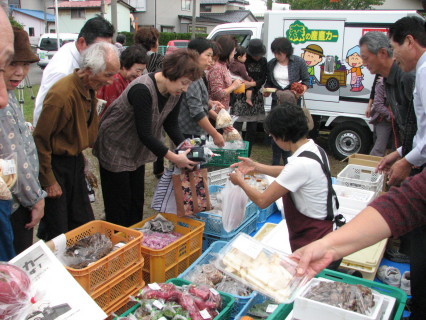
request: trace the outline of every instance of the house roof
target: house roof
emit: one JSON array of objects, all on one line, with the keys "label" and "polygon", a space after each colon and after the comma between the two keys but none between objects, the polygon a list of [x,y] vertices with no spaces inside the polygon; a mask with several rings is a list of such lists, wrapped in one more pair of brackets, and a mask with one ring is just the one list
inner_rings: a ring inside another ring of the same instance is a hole
[{"label": "house roof", "polygon": [[[101,0],[90,0],[88,1],[62,1],[58,4],[58,8],[100,8],[101,6]],[[117,3],[119,3],[127,7],[132,10],[136,9],[132,6],[121,0],[118,0]],[[104,1],[106,5],[110,5],[111,4],[111,0],[104,0]],[[54,6],[53,6],[49,8],[54,8]]]},{"label": "house roof", "polygon": [[248,1],[244,0],[200,0],[200,4],[203,5],[209,5],[220,4],[225,5],[229,3],[236,3],[244,5],[248,5],[249,3]]},{"label": "house roof", "polygon": [[[35,10],[23,9],[11,7],[10,10],[13,11],[19,12],[38,19],[43,20],[45,19],[45,15],[44,11],[39,10]],[[55,20],[55,15],[54,15],[47,13],[46,12],[46,17],[47,21],[52,22],[56,21]]]},{"label": "house roof", "polygon": [[[255,21],[257,21],[250,10],[229,10],[223,13],[200,13],[200,17],[196,17],[196,22],[203,23],[209,22],[212,23],[227,23],[240,22],[250,15],[252,16]],[[192,20],[192,16],[181,15],[178,17],[182,18]]]}]

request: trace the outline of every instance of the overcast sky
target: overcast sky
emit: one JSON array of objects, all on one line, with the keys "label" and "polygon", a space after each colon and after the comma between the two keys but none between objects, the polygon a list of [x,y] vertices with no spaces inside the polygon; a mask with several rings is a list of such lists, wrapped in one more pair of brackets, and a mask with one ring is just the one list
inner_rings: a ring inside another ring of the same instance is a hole
[{"label": "overcast sky", "polygon": [[251,10],[254,13],[262,12],[266,11],[266,5],[265,1],[261,0],[248,0],[250,4],[251,5],[247,6],[246,7],[247,10]]}]

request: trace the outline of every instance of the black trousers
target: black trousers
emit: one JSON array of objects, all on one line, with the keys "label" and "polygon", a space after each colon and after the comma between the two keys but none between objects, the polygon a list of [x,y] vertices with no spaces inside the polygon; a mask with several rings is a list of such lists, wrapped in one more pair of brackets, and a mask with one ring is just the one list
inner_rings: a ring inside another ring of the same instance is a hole
[{"label": "black trousers", "polygon": [[25,225],[31,221],[31,210],[22,206],[18,206],[20,207],[14,212],[12,214],[10,218],[12,226],[14,237],[14,248],[17,255],[29,247],[33,244],[33,232],[34,228],[28,229],[25,228]]},{"label": "black trousers", "polygon": [[105,211],[106,217],[106,221],[127,227],[143,220],[144,192],[144,186],[145,166],[143,165],[134,171],[112,172],[100,167],[100,172]]},{"label": "black trousers", "polygon": [[291,156],[291,152],[282,150],[273,140],[271,140],[272,150],[272,165],[280,165],[281,159],[282,157],[284,165],[286,165],[288,161],[286,160]]},{"label": "black trousers", "polygon": [[[255,122],[246,122],[246,130],[244,140],[249,142],[249,152],[248,154],[250,158],[252,147],[256,140],[257,124],[256,120]],[[241,132],[242,130],[243,122],[234,122],[233,127],[237,130]]]},{"label": "black trousers", "polygon": [[45,214],[40,223],[37,236],[41,239],[47,241],[61,234],[74,229],[90,221],[94,220],[94,214],[89,199],[87,186],[84,174],[84,159],[82,154],[75,156],[60,156],[52,155],[52,169],[57,181],[62,189],[62,196],[58,198],[51,198],[47,197],[45,200]]},{"label": "black trousers", "polygon": [[412,300],[412,316],[410,316],[410,320],[422,320],[426,319],[426,226],[422,226],[408,233],[410,240],[410,277]]}]

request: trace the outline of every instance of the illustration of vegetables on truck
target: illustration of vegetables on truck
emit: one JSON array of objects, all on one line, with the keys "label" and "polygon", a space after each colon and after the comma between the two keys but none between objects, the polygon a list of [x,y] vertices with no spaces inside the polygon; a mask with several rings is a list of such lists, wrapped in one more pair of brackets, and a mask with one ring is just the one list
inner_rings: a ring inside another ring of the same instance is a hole
[{"label": "illustration of vegetables on truck", "polygon": [[[337,56],[334,55],[334,61],[327,61],[327,59],[333,58],[332,56],[327,56],[325,62],[320,65],[320,79],[317,85],[322,85],[326,87],[327,90],[334,92],[338,90],[341,86],[346,87],[347,85],[346,83],[347,69],[340,61]],[[326,71],[334,71],[331,73]]]}]

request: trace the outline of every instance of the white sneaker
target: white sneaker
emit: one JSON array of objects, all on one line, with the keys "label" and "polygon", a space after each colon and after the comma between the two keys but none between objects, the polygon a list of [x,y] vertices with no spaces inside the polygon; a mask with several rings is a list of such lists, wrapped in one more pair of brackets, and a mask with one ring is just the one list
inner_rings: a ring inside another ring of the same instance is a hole
[{"label": "white sneaker", "polygon": [[402,289],[407,295],[411,295],[411,286],[410,275],[410,271],[405,271],[402,276],[401,278],[401,282],[400,289]]},{"label": "white sneaker", "polygon": [[384,283],[389,285],[392,286],[399,288],[401,283],[401,275],[399,269],[395,268],[396,267],[391,267],[384,265],[383,265],[379,267],[377,274],[377,278]]}]

